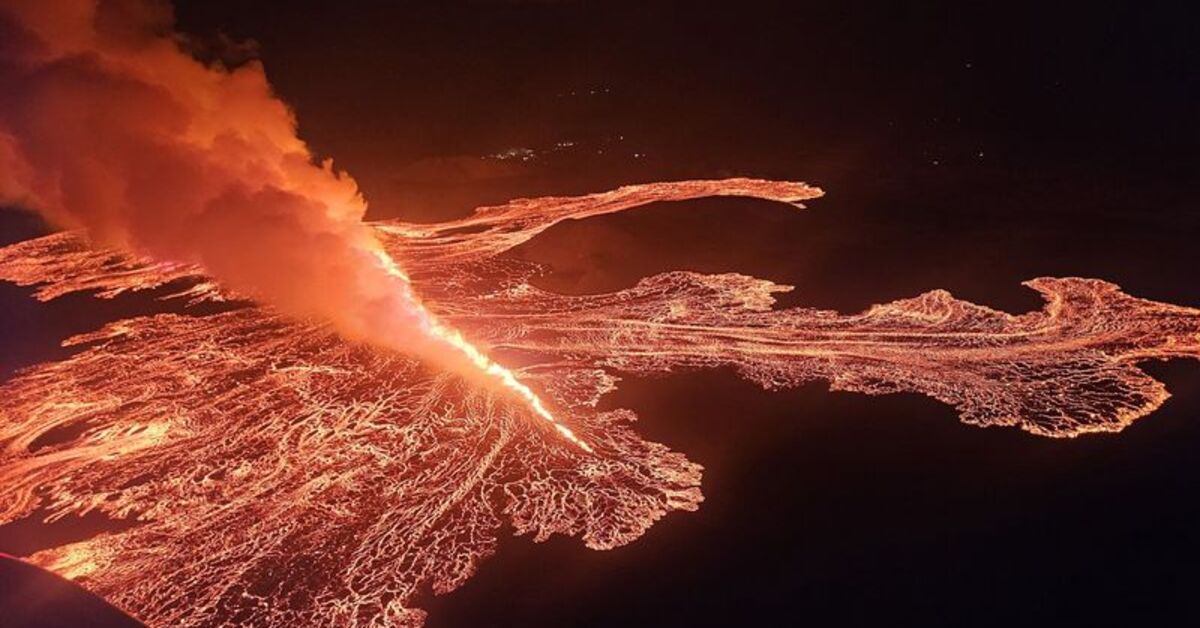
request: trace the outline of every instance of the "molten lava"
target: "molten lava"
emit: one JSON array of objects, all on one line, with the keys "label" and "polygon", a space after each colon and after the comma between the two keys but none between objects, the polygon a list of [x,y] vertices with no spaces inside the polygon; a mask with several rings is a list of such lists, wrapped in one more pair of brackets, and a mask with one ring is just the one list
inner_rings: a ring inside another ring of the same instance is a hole
[{"label": "molten lava", "polygon": [[[413,308],[420,322],[419,327],[426,334],[448,347],[467,360],[469,365],[491,378],[495,382],[514,393],[526,402],[533,413],[553,425],[562,436],[590,454],[593,450],[588,444],[577,437],[572,430],[558,421],[545,407],[540,397],[518,379],[512,371],[494,361],[472,344],[457,330],[442,323],[420,302],[415,300]],[[408,284],[411,280],[385,251],[378,251],[378,257],[389,273]]]},{"label": "molten lava", "polygon": [[494,378],[506,388],[514,392],[528,404],[531,410],[541,418],[551,423],[560,435],[589,453],[593,453],[592,447],[577,437],[571,429],[561,423],[547,410],[539,397],[527,386],[519,381],[513,372],[494,361],[465,339],[459,331],[445,326],[431,318],[428,328],[430,334],[451,346],[468,358],[473,365],[486,374]]},{"label": "molten lava", "polygon": [[292,316],[325,320],[346,337],[421,356],[483,376],[523,398],[532,411],[585,451],[591,449],[549,412],[537,395],[510,371],[486,356],[452,327],[438,320],[413,292],[409,279],[362,220],[367,206],[352,178],[316,158],[296,133],[296,122],[286,105],[273,94],[260,63],[252,62],[233,67],[196,60],[171,31],[171,7],[162,1],[129,2],[0,0],[0,113],[0,205],[18,205],[35,210],[59,227],[83,229],[92,241],[156,259],[188,263],[220,283]]},{"label": "molten lava", "polygon": [[[774,309],[772,295],[790,288],[739,274],[664,273],[615,293],[565,297],[530,285],[540,268],[502,255],[558,222],[616,212],[653,202],[721,195],[762,198],[795,205],[822,192],[799,183],[733,179],[636,185],[589,196],[522,199],[443,224],[378,223],[370,226],[387,259],[396,258],[424,302],[425,322],[433,333],[510,390],[487,385],[461,370],[341,337],[333,323],[294,318],[271,308],[251,304],[212,314],[162,314],[125,319],[67,341],[71,356],[25,370],[0,387],[0,523],[32,516],[59,518],[97,510],[131,524],[90,539],[38,552],[31,560],[77,581],[151,625],[421,625],[425,614],[413,606],[425,589],[445,593],[461,585],[494,550],[503,525],[541,541],[554,534],[577,536],[590,548],[607,549],[634,541],[666,513],[699,508],[701,468],[682,454],[639,437],[628,410],[597,411],[598,400],[616,387],[621,375],[729,366],[769,390],[825,379],[835,389],[877,394],[906,391],[926,394],[956,407],[964,422],[980,426],[1013,426],[1051,438],[1120,430],[1160,406],[1169,393],[1137,366],[1146,360],[1200,357],[1200,311],[1130,297],[1103,280],[1040,278],[1027,283],[1048,302],[1040,311],[1012,315],[956,299],[940,289],[850,315],[806,308]],[[78,232],[63,232],[0,249],[0,279],[34,287],[41,300],[87,291],[102,299],[141,289],[196,304],[240,297],[189,265],[156,263],[90,245]],[[519,369],[507,371],[465,341],[456,328]],[[548,413],[534,388],[571,424],[572,431]],[[544,421],[529,420],[531,407]]]}]

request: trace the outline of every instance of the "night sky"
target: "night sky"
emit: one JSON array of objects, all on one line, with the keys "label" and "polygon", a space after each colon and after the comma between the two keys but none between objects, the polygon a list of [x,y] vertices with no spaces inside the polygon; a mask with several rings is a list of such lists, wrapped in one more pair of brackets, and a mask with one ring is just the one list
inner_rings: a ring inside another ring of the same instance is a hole
[{"label": "night sky", "polygon": [[[741,272],[798,287],[781,301],[848,312],[941,287],[961,298],[1018,313],[1041,305],[1019,282],[1039,276],[1084,276],[1112,280],[1134,296],[1200,307],[1200,158],[1200,40],[1187,13],[1146,2],[1125,7],[951,3],[790,3],[697,8],[697,3],[488,2],[407,4],[382,2],[268,3],[178,0],[176,18],[199,55],[238,62],[255,50],[278,94],[296,110],[302,137],[359,180],[375,218],[442,219],[514,197],[598,191],[626,183],[739,175],[810,181],[828,194],[797,213],[761,201],[717,199],[671,204],[556,226],[515,253],[553,268],[541,285],[574,294],[616,290],[661,271]],[[911,394],[876,397],[828,392],[825,383],[769,394],[723,371],[626,381],[603,405],[632,408],[642,417],[638,431],[705,465],[704,502],[697,513],[671,514],[630,546],[595,553],[573,538],[509,538],[459,591],[423,601],[431,628],[506,626],[943,625],[1187,625],[1200,618],[1195,599],[1200,557],[1200,367],[1175,361],[1148,367],[1176,396],[1122,434],[1055,441],[1012,430],[965,427],[944,404]],[[136,296],[99,304],[83,295],[35,305],[26,289],[0,285],[0,374],[63,354],[57,340],[109,320],[165,306]],[[18,555],[104,527],[105,521],[0,527],[0,550]],[[0,243],[22,240],[40,229],[29,217],[0,212]]]}]

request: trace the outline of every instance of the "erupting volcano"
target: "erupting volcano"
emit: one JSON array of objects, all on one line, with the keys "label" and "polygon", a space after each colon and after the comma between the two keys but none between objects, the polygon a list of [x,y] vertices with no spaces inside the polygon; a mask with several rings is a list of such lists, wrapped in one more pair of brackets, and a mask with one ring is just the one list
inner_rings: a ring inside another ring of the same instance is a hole
[{"label": "erupting volcano", "polygon": [[86,540],[35,552],[29,560],[73,580],[152,626],[420,626],[422,594],[457,589],[495,549],[505,525],[538,541],[561,533],[599,551],[631,543],[669,512],[699,509],[702,468],[682,453],[640,437],[632,410],[603,410],[600,401],[626,377],[724,367],[770,391],[825,380],[831,389],[872,394],[919,392],[951,406],[970,425],[1015,427],[1046,438],[1119,431],[1158,408],[1169,397],[1164,385],[1139,368],[1144,361],[1200,357],[1200,310],[1137,298],[1100,279],[1041,277],[1025,283],[1046,301],[1041,310],[1012,315],[935,290],[852,314],[802,307],[778,308],[774,295],[792,288],[738,273],[663,272],[611,293],[571,296],[539,288],[532,281],[546,269],[509,253],[557,224],[660,203],[719,196],[767,200],[791,212],[824,192],[805,183],[740,177],[646,183],[585,195],[517,199],[444,222],[364,221],[366,206],[353,179],[317,158],[298,137],[293,113],[273,94],[259,63],[198,62],[216,54],[172,32],[170,10],[156,2],[3,1],[0,13],[0,201],[37,211],[60,232],[0,248],[0,280],[31,287],[41,301],[81,292],[103,299],[146,290],[179,305],[178,312],[126,318],[64,341],[71,355],[24,369],[0,386],[0,524],[37,516],[50,521],[97,511],[123,524]]},{"label": "erupting volcano", "polygon": [[315,316],[332,322],[345,336],[463,366],[493,380],[524,398],[538,416],[554,424],[564,437],[587,449],[567,427],[557,422],[531,390],[431,314],[413,293],[408,278],[360,221],[366,208],[352,178],[333,171],[331,160],[315,166],[306,145],[295,136],[295,122],[284,104],[273,96],[260,66],[252,64],[230,71],[219,65],[206,66],[190,58],[170,35],[170,8],[157,3],[106,4],[83,0],[57,6],[15,1],[0,16],[0,32],[8,35],[0,77],[0,88],[22,97],[4,101],[0,119],[0,201],[27,204],[60,225],[83,227],[99,242],[143,252],[157,259],[197,263],[224,283],[301,316]]},{"label": "erupting volcano", "polygon": [[[666,513],[699,507],[701,469],[681,454],[638,437],[630,411],[597,412],[597,402],[625,375],[729,365],[769,390],[825,378],[833,388],[872,394],[917,391],[954,405],[968,424],[1014,427],[1053,438],[1120,429],[1157,408],[1168,396],[1162,385],[1136,367],[1144,360],[1200,357],[1200,311],[1137,299],[1100,280],[1041,278],[1028,283],[1048,301],[1043,310],[1012,316],[935,291],[851,315],[808,309],[772,309],[772,294],[789,288],[739,274],[665,273],[613,294],[563,297],[529,285],[539,268],[500,255],[558,222],[625,210],[652,202],[731,194],[797,204],[822,192],[799,183],[736,179],[639,185],[582,197],[523,199],[444,224],[378,223],[370,226],[387,251],[401,260],[433,313],[520,367],[514,376],[545,393],[594,451],[589,454],[533,420],[527,400],[393,351],[347,342],[326,324],[295,322],[264,306],[201,316],[168,314],[124,320],[66,342],[81,351],[63,361],[30,369],[4,385],[0,484],[11,497],[0,517],[9,522],[44,507],[53,518],[99,509],[115,517],[137,519],[134,527],[37,554],[34,562],[74,578],[152,625],[200,625],[229,620],[256,625],[420,624],[424,614],[410,605],[425,585],[443,593],[459,586],[492,551],[503,523],[540,541],[556,533],[579,536],[595,550],[628,544]],[[166,265],[90,247],[78,233],[64,232],[0,249],[3,279],[38,287],[40,299],[93,290],[102,299],[133,290],[182,285],[175,296],[196,303],[235,298],[188,266]],[[66,442],[39,447],[38,438],[67,428],[79,434]]]}]

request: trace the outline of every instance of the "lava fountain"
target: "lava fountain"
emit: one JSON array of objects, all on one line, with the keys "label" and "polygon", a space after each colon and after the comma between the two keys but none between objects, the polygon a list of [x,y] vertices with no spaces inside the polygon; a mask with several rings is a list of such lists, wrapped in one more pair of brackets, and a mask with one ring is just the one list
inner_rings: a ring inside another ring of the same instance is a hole
[{"label": "lava fountain", "polygon": [[[769,199],[793,208],[822,192],[801,183],[734,179],[645,184],[585,196],[527,199],[480,209],[467,218],[433,225],[390,221],[369,225],[386,253],[401,260],[432,315],[526,365],[512,375],[535,386],[571,417],[593,454],[528,418],[528,399],[420,363],[413,355],[347,341],[330,322],[294,318],[262,304],[213,313],[158,314],[121,320],[65,341],[72,356],[28,369],[0,386],[0,491],[0,523],[30,517],[54,519],[95,511],[125,522],[121,529],[33,554],[30,560],[75,580],[152,625],[421,625],[426,614],[414,605],[426,590],[445,593],[461,585],[494,550],[503,526],[541,541],[555,534],[578,536],[588,548],[607,549],[634,541],[665,514],[699,508],[701,468],[681,454],[638,436],[629,410],[598,411],[598,401],[617,387],[620,376],[727,366],[769,390],[825,379],[833,389],[876,394],[916,391],[954,406],[966,424],[1015,427],[1050,438],[1120,430],[1164,403],[1167,390],[1137,366],[1147,360],[1200,357],[1200,310],[1137,299],[1100,280],[1039,278],[1027,283],[1047,300],[1042,310],[1014,315],[966,302],[940,290],[848,314],[804,308],[776,309],[773,295],[790,288],[740,274],[664,273],[615,293],[565,297],[530,285],[541,269],[503,254],[559,222],[625,210],[649,203],[722,195]],[[31,286],[42,300],[82,291],[107,299],[136,290],[197,304],[234,301],[238,295],[194,265],[168,264],[93,245],[79,232],[68,231],[0,248],[0,279]]]},{"label": "lava fountain", "polygon": [[[467,360],[470,365],[525,401],[534,414],[550,423],[562,437],[575,444],[588,453],[592,453],[592,448],[582,440],[568,427],[556,419],[546,408],[540,397],[518,379],[513,372],[493,360],[466,339],[460,331],[441,322],[422,304],[414,301],[414,308],[419,318],[419,328],[426,334],[444,344]],[[390,274],[400,279],[407,285],[409,278],[386,252],[378,251],[378,258]]]},{"label": "lava fountain", "polygon": [[[64,341],[70,356],[26,369],[0,386],[0,524],[32,517],[50,520],[97,511],[123,524],[94,537],[38,551],[29,560],[75,580],[151,625],[419,626],[426,615],[415,605],[426,590],[443,593],[460,586],[494,550],[503,526],[541,541],[555,534],[577,536],[594,550],[630,543],[666,514],[699,508],[701,468],[681,453],[639,437],[629,410],[599,411],[598,401],[628,375],[725,366],[770,390],[826,379],[832,388],[874,394],[915,391],[951,404],[970,425],[1017,427],[1050,438],[1119,430],[1161,405],[1168,391],[1137,366],[1148,359],[1200,358],[1200,310],[1137,299],[1100,280],[1040,278],[1027,283],[1047,300],[1043,310],[1015,315],[972,304],[939,290],[852,314],[774,306],[774,294],[791,288],[740,274],[665,273],[609,295],[568,296],[537,289],[530,281],[540,268],[504,255],[555,224],[655,203],[713,196],[759,197],[795,208],[823,192],[804,183],[747,179],[653,183],[582,196],[521,199],[440,224],[363,223],[365,205],[352,178],[313,158],[256,61],[234,68],[199,63],[180,50],[166,5],[154,2],[0,0],[0,200],[35,208],[64,231],[0,248],[0,279],[30,287],[43,301],[83,291],[104,299],[139,290],[190,304],[226,302],[225,310],[131,317]],[[520,357],[518,370],[503,367],[479,347]]]},{"label": "lava fountain", "polygon": [[319,165],[296,133],[294,116],[273,93],[257,61],[235,68],[199,63],[183,50],[172,31],[170,6],[153,0],[114,3],[80,0],[53,3],[6,0],[0,6],[0,92],[10,95],[0,101],[0,203],[27,205],[61,227],[85,229],[92,241],[169,262],[197,264],[221,283],[294,316],[330,321],[345,337],[416,354],[509,389],[563,436],[586,451],[590,448],[549,412],[538,396],[509,370],[489,358],[458,331],[435,318],[414,293],[408,279],[361,220],[366,208],[354,181],[327,161]]}]

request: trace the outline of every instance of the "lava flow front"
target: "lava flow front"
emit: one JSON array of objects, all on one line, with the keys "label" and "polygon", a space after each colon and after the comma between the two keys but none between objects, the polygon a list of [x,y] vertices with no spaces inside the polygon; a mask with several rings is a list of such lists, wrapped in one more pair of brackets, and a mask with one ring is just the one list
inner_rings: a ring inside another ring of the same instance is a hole
[{"label": "lava flow front", "polygon": [[[799,183],[734,179],[637,185],[590,196],[519,200],[443,224],[376,223],[371,227],[386,250],[400,261],[434,316],[525,367],[508,374],[464,344],[462,349],[502,380],[538,388],[579,429],[578,447],[561,424],[529,420],[529,403],[550,418],[524,385],[514,394],[405,355],[343,340],[328,323],[301,323],[265,307],[245,305],[213,314],[162,314],[122,320],[66,341],[72,356],[25,370],[3,385],[0,430],[0,523],[33,516],[54,519],[98,510],[125,522],[118,530],[35,554],[31,560],[82,583],[151,625],[420,625],[425,614],[412,605],[424,589],[446,592],[460,586],[495,549],[502,525],[540,541],[556,533],[581,537],[586,546],[600,550],[631,542],[666,513],[699,507],[701,468],[686,457],[636,435],[629,410],[596,411],[598,399],[615,388],[619,375],[726,366],[769,389],[824,378],[833,388],[875,394],[912,390],[956,406],[964,422],[982,426],[1013,426],[1053,438],[1120,429],[1157,408],[1168,393],[1136,365],[1145,360],[1200,357],[1200,310],[1136,299],[1103,280],[1041,278],[1027,283],[1048,301],[1043,310],[1012,316],[935,291],[849,315],[803,308],[773,309],[773,294],[789,288],[740,274],[664,273],[612,294],[564,297],[530,285],[539,268],[501,254],[561,221],[615,212],[652,202],[718,195],[757,197],[795,205],[822,192]],[[64,232],[0,249],[0,278],[35,288],[41,300],[89,290],[102,299],[145,288],[198,304],[235,298],[188,266],[157,264],[90,247],[78,233]]]}]

